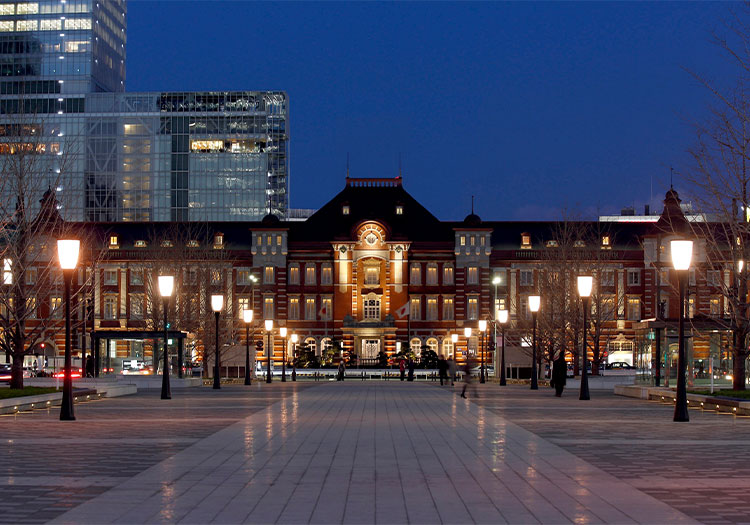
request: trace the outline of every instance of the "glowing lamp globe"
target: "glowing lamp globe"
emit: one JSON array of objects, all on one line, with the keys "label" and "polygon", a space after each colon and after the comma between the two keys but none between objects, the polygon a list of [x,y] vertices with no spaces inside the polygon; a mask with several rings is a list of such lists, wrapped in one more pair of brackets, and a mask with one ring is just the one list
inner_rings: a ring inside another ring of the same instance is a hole
[{"label": "glowing lamp globe", "polygon": [[211,307],[214,312],[219,312],[223,309],[224,297],[222,294],[211,295]]},{"label": "glowing lamp globe", "polygon": [[592,291],[593,283],[593,276],[577,276],[577,284],[579,296],[584,297],[590,297]]},{"label": "glowing lamp globe", "polygon": [[174,276],[168,275],[159,275],[158,278],[158,284],[159,292],[162,297],[171,297],[174,287]]},{"label": "glowing lamp globe", "polygon": [[61,269],[66,270],[74,269],[76,267],[79,255],[80,245],[80,240],[57,240],[58,256]]},{"label": "glowing lamp globe", "polygon": [[540,307],[541,297],[537,295],[533,295],[535,296],[529,296],[528,301],[529,308],[531,312],[535,313],[539,311]]},{"label": "glowing lamp globe", "polygon": [[673,240],[671,243],[671,254],[673,266],[675,270],[687,270],[690,268],[692,257],[693,241],[689,240]]}]

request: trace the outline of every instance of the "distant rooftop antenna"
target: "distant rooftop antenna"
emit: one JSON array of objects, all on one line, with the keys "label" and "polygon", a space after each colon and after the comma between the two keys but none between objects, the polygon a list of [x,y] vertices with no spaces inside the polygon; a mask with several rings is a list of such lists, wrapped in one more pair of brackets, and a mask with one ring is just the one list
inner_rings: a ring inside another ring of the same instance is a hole
[{"label": "distant rooftop antenna", "polygon": [[672,166],[670,166],[670,189],[673,190],[673,175],[674,171]]},{"label": "distant rooftop antenna", "polygon": [[350,171],[349,152],[347,152],[346,169],[346,176],[348,179]]},{"label": "distant rooftop antenna", "polygon": [[398,176],[401,177],[402,177],[402,167],[401,152],[399,152],[398,157]]},{"label": "distant rooftop antenna", "polygon": [[471,198],[471,214],[474,214],[474,195],[472,195]]}]

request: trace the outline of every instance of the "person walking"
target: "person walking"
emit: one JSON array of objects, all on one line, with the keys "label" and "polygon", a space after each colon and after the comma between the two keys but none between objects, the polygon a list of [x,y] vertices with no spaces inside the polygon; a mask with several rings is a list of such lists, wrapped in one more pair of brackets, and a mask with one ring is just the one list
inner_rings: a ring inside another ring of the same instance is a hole
[{"label": "person walking", "polygon": [[408,362],[408,381],[414,381],[414,373],[415,365],[414,361],[411,357]]},{"label": "person walking", "polygon": [[345,377],[345,364],[343,358],[342,358],[339,363],[338,370],[338,379],[339,381],[343,381]]},{"label": "person walking", "polygon": [[556,397],[561,397],[566,384],[567,372],[567,364],[564,357],[563,353],[558,359],[554,361],[552,373],[552,382],[555,389],[555,393]]},{"label": "person walking", "polygon": [[445,359],[445,356],[441,354],[438,358],[437,365],[439,376],[440,381],[440,385],[443,386],[445,381],[446,385],[448,381],[448,365]]},{"label": "person walking", "polygon": [[403,358],[399,361],[400,380],[404,382],[405,376],[405,362]]},{"label": "person walking", "polygon": [[473,387],[472,374],[473,362],[471,358],[468,357],[464,366],[464,377],[463,379],[464,383],[461,395],[461,397],[465,399],[467,398],[466,393],[469,387],[473,390],[476,398],[476,390],[474,386]]},{"label": "person walking", "polygon": [[451,356],[447,361],[448,371],[450,378],[450,385],[454,387],[454,383],[456,376],[456,374],[457,370],[455,361]]}]

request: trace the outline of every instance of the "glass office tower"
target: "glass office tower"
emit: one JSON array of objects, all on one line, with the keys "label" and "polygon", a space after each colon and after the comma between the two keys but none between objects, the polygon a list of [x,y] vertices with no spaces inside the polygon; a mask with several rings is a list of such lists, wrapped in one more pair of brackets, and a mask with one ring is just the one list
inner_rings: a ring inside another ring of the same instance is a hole
[{"label": "glass office tower", "polygon": [[288,145],[288,98],[284,92],[217,92],[125,93],[126,4],[124,0],[46,0],[35,2],[0,2],[0,167],[7,169],[2,155],[22,148],[42,154],[33,166],[36,192],[55,187],[64,219],[80,221],[213,221],[258,220],[270,211],[284,217],[287,211]]}]

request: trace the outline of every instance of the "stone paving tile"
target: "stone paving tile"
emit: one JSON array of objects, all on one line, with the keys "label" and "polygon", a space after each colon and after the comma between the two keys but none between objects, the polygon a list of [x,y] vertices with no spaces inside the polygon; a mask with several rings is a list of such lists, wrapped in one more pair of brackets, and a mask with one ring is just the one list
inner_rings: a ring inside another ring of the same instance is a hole
[{"label": "stone paving tile", "polygon": [[173,392],[173,400],[160,401],[158,392],[143,393],[133,396],[100,400],[76,405],[77,422],[59,422],[59,408],[0,417],[0,489],[3,495],[3,511],[0,515],[0,523],[44,523],[91,499],[208,436],[310,385],[303,383],[288,383],[268,388],[262,385],[224,387],[219,391],[200,389]]},{"label": "stone paving tile", "polygon": [[297,522],[396,523],[602,523],[653,522],[692,523],[691,519],[671,507],[488,410],[425,384],[349,383],[327,384],[284,398],[277,403],[203,439],[54,520],[60,523],[293,523]]}]

